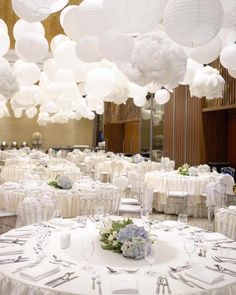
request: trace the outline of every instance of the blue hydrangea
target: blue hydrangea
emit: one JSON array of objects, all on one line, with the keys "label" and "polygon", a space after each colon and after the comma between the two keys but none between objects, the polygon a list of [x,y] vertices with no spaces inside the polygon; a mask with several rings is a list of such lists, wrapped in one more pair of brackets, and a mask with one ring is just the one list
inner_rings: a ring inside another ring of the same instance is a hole
[{"label": "blue hydrangea", "polygon": [[123,244],[127,241],[131,240],[132,238],[139,237],[145,240],[148,240],[148,234],[144,227],[138,227],[138,226],[133,224],[129,224],[124,228],[120,230],[116,236],[117,241]]},{"label": "blue hydrangea", "polygon": [[137,260],[144,258],[145,252],[145,250],[146,240],[140,237],[133,237],[131,240],[127,241],[124,242],[121,249],[123,253],[123,256],[129,258]]}]

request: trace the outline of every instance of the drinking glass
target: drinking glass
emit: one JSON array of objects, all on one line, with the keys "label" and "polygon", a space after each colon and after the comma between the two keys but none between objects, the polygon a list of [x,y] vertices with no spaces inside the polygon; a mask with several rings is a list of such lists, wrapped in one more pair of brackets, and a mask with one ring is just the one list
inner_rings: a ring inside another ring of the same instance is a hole
[{"label": "drinking glass", "polygon": [[148,241],[145,246],[145,260],[149,265],[149,270],[145,273],[146,275],[155,276],[156,274],[157,273],[153,271],[153,264],[154,264],[157,257],[157,245],[155,241]]},{"label": "drinking glass", "polygon": [[34,249],[37,255],[44,257],[45,255],[44,250],[47,245],[49,241],[49,238],[51,234],[51,230],[46,226],[44,226],[38,225],[37,227],[35,239],[35,244]]},{"label": "drinking glass", "polygon": [[196,243],[194,239],[190,237],[186,237],[184,241],[184,249],[187,254],[188,254],[189,258],[187,262],[187,264],[190,264],[191,257],[194,252],[196,251],[197,247]]},{"label": "drinking glass", "polygon": [[180,231],[184,229],[186,226],[188,221],[188,217],[187,214],[179,214],[178,216],[178,220],[177,227],[179,231],[180,229]]},{"label": "drinking glass", "polygon": [[148,221],[149,219],[149,210],[144,207],[141,207],[140,216],[144,223]]},{"label": "drinking glass", "polygon": [[82,268],[87,271],[91,271],[93,269],[92,267],[88,265],[89,261],[89,259],[93,256],[94,250],[94,241],[88,240],[84,239],[86,240],[82,240],[82,254],[86,261],[86,265]]}]

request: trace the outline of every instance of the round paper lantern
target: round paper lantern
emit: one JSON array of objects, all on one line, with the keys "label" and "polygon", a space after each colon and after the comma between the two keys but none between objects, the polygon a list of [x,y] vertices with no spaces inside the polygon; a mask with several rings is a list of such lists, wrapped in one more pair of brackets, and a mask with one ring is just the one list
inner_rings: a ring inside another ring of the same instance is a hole
[{"label": "round paper lantern", "polygon": [[68,4],[69,0],[56,0],[58,1],[54,1],[51,5],[50,8],[50,12],[53,13],[61,10],[62,9]]},{"label": "round paper lantern", "polygon": [[[13,10],[18,17],[23,19],[29,22],[34,22],[41,21],[45,19],[49,16],[50,12],[43,12],[43,13],[36,10],[34,10],[25,5],[26,4],[21,1],[23,0],[11,0],[11,2]],[[32,1],[35,2],[37,1]]]},{"label": "round paper lantern", "polygon": [[76,53],[79,59],[84,62],[96,62],[101,60],[101,55],[99,43],[99,39],[95,37],[89,36],[82,38],[77,44],[75,50]]},{"label": "round paper lantern", "polygon": [[58,67],[54,59],[52,58],[50,58],[45,61],[43,65],[43,69],[47,76],[50,80],[54,80],[56,72],[57,72],[58,68]]},{"label": "round paper lantern", "polygon": [[80,40],[81,36],[81,35],[78,24],[78,6],[76,5],[71,5],[67,7],[62,11],[60,19],[61,25],[66,35],[73,40],[77,42]]},{"label": "round paper lantern", "polygon": [[188,47],[197,47],[205,44],[211,41],[217,35],[220,30],[222,26],[224,14],[222,5],[220,0],[191,0],[193,1],[185,0],[169,0],[166,6],[163,19],[166,33],[170,36],[170,38],[180,45]]},{"label": "round paper lantern", "polygon": [[236,8],[236,1],[234,0],[222,0],[221,3],[222,1],[223,8],[225,12],[231,11],[235,9],[233,8]]},{"label": "round paper lantern", "polygon": [[156,83],[151,83],[147,85],[148,92],[153,93],[154,93],[159,89],[162,87]]},{"label": "round paper lantern", "polygon": [[225,43],[228,45],[234,44],[236,41],[236,30],[231,30],[227,32],[225,36]]},{"label": "round paper lantern", "polygon": [[13,28],[13,35],[16,41],[16,39],[17,39],[26,33],[32,32],[33,33],[37,33],[43,35],[45,35],[45,31],[43,25],[39,22],[30,23],[22,19],[19,19],[15,24]]},{"label": "round paper lantern", "polygon": [[59,67],[66,70],[72,69],[76,66],[79,61],[77,56],[75,50],[76,43],[72,41],[67,41],[60,43],[56,48],[54,53],[54,57],[55,61],[58,66]]},{"label": "round paper lantern", "polygon": [[104,106],[103,105],[98,107],[97,106],[96,110],[95,110],[98,115],[102,115],[104,112]]},{"label": "round paper lantern", "polygon": [[132,98],[137,98],[135,99],[141,98],[139,99],[145,98],[145,100],[148,93],[147,87],[142,87],[134,83],[129,83],[129,96]]},{"label": "round paper lantern", "polygon": [[151,117],[151,110],[143,109],[141,109],[141,115],[143,120],[149,120]]},{"label": "round paper lantern", "polygon": [[0,28],[1,28],[5,31],[6,31],[7,34],[8,32],[8,28],[5,22],[5,21],[0,18]]},{"label": "round paper lantern", "polygon": [[228,69],[236,69],[236,44],[232,44],[224,48],[221,52],[220,57],[220,61],[223,66]]},{"label": "round paper lantern", "polygon": [[86,99],[88,103],[88,107],[92,110],[94,110],[98,107],[102,105],[103,101],[96,96],[94,95],[87,95]]},{"label": "round paper lantern", "polygon": [[20,65],[19,65],[14,72],[17,78],[17,79],[21,85],[30,85],[34,84],[39,81],[41,73],[39,66],[34,63],[24,63]]},{"label": "round paper lantern", "polygon": [[146,97],[140,97],[142,98],[138,97],[136,98],[135,96],[133,100],[133,101],[135,105],[139,107],[143,107],[146,103],[147,102]]},{"label": "round paper lantern", "polygon": [[236,79],[236,69],[229,69],[228,72],[230,76]]},{"label": "round paper lantern", "polygon": [[25,111],[26,116],[30,119],[31,119],[36,115],[38,111],[37,108],[33,107],[29,108]]},{"label": "round paper lantern", "polygon": [[222,43],[220,38],[218,36],[216,37],[208,43],[199,47],[196,47],[190,50],[189,55],[190,58],[201,64],[208,64],[212,62],[218,58],[221,52],[222,47]]},{"label": "round paper lantern", "polygon": [[35,33],[26,33],[16,40],[15,48],[17,56],[20,58],[25,61],[30,62],[39,62],[43,60],[48,54],[48,50],[49,48],[48,43],[45,37],[42,35]]},{"label": "round paper lantern", "polygon": [[39,98],[39,87],[35,85],[30,85],[32,86],[21,86],[21,87],[20,91],[16,93],[13,97],[13,101],[14,99],[18,104],[20,106],[23,108],[28,108],[33,106],[36,105]]},{"label": "round paper lantern", "polygon": [[134,44],[133,38],[130,36],[124,35],[117,32],[113,30],[109,30],[103,34],[101,38],[100,43],[101,52],[104,58],[108,60],[113,62],[117,62],[126,61],[130,59],[133,50]]},{"label": "round paper lantern", "polygon": [[132,0],[104,0],[104,9],[113,28],[118,31],[122,33],[126,33],[135,35],[140,34],[151,31],[161,21],[163,12],[166,4],[168,0],[138,0],[140,1]]},{"label": "round paper lantern", "polygon": [[56,72],[54,79],[54,81],[58,83],[65,84],[71,83],[74,79],[74,76],[72,71],[68,70],[61,69],[59,68]]},{"label": "round paper lantern", "polygon": [[87,118],[90,120],[94,120],[95,118],[95,113],[94,112],[90,112],[87,114]]},{"label": "round paper lantern", "polygon": [[52,113],[56,113],[58,111],[58,107],[56,103],[52,101],[49,101],[51,102],[46,102],[48,103],[44,104],[40,107],[40,111],[43,112]]},{"label": "round paper lantern", "polygon": [[103,0],[85,0],[78,6],[77,11],[78,9],[77,19],[76,24],[77,22],[77,28],[80,32],[83,35],[100,36],[106,31],[110,28],[110,25],[105,14],[103,7]]},{"label": "round paper lantern", "polygon": [[170,99],[170,94],[167,90],[163,89],[159,89],[161,90],[157,90],[156,94],[155,92],[155,96],[154,98],[156,102],[156,103],[161,105],[167,103]]},{"label": "round paper lantern", "polygon": [[8,51],[10,47],[10,39],[7,32],[2,28],[0,28],[0,56],[1,56],[5,55]]},{"label": "round paper lantern", "polygon": [[52,52],[54,53],[55,49],[57,46],[58,45],[63,42],[66,41],[70,41],[70,39],[66,36],[62,34],[59,34],[54,37],[52,39],[50,43],[50,47]]},{"label": "round paper lantern", "polygon": [[86,86],[86,90],[88,94],[91,94],[96,96],[103,97],[108,95],[112,92],[116,85],[116,80],[114,74],[109,69],[105,68],[95,68],[94,70],[90,71],[87,77]]}]

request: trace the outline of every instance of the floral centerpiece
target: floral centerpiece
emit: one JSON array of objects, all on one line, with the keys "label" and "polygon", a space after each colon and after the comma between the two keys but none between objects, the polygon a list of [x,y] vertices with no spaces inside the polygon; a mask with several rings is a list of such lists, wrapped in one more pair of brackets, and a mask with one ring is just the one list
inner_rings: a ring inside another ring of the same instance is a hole
[{"label": "floral centerpiece", "polygon": [[117,253],[122,253],[124,257],[125,257],[137,260],[144,258],[145,250],[145,245],[149,238],[148,233],[144,228],[133,224],[132,220],[130,219],[125,220],[121,221],[116,221],[109,219],[104,222],[104,227],[100,231],[101,238],[100,241],[102,242],[101,247],[106,250],[111,250]]},{"label": "floral centerpiece", "polygon": [[184,175],[188,175],[189,170],[190,166],[190,164],[189,166],[186,162],[184,165],[180,166],[177,170],[179,174]]},{"label": "floral centerpiece", "polygon": [[59,175],[61,176],[57,176],[55,180],[52,180],[48,182],[48,185],[52,186],[56,188],[63,189],[71,189],[73,185],[73,183],[71,179],[66,175]]}]

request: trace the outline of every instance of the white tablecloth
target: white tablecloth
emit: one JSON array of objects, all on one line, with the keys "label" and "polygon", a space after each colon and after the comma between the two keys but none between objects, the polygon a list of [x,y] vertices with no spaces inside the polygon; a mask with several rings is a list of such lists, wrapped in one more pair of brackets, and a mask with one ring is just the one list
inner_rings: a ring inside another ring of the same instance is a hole
[{"label": "white tablecloth", "polygon": [[[116,254],[110,251],[103,250],[100,245],[99,238],[99,233],[93,222],[87,220],[87,227],[80,229],[75,229],[71,230],[72,238],[70,248],[62,250],[59,245],[60,231],[53,231],[50,237],[49,245],[45,249],[46,258],[43,261],[52,260],[53,253],[59,257],[76,263],[76,265],[68,267],[60,266],[60,272],[37,282],[33,282],[23,278],[19,273],[11,274],[18,267],[30,262],[2,265],[0,265],[0,291],[2,295],[64,295],[75,294],[86,295],[99,294],[97,284],[96,285],[96,290],[92,290],[92,273],[81,269],[86,264],[82,249],[82,243],[85,239],[94,241],[95,245],[93,256],[89,258],[89,263],[97,274],[101,275],[101,279],[102,295],[112,295],[111,283],[116,274],[109,274],[105,266],[132,268],[139,268],[139,273],[131,275],[137,282],[138,289],[140,295],[151,295],[155,294],[157,278],[143,274],[148,269],[147,262],[143,260],[136,261],[124,258],[120,254]],[[211,285],[190,278],[204,288],[204,290],[190,287],[184,284],[179,280],[172,279],[168,274],[169,266],[182,265],[186,261],[187,257],[183,249],[183,242],[184,236],[180,234],[175,228],[167,232],[160,230],[156,231],[152,229],[151,234],[157,234],[157,241],[158,253],[152,269],[159,274],[165,274],[168,278],[171,290],[173,295],[236,295],[236,278],[228,275],[223,275],[223,279],[216,283]],[[45,287],[45,283],[69,271],[74,271],[78,278],[54,289]],[[211,256],[216,255],[216,251],[211,249],[212,244],[208,242],[208,250],[206,258],[198,256],[196,251],[193,255],[192,262],[195,264],[211,266],[215,264]],[[22,256],[29,256],[33,262],[36,258],[33,249],[35,243],[32,237],[24,247],[26,252]],[[227,254],[236,258],[236,251],[228,250]]]},{"label": "white tablecloth", "polygon": [[[207,211],[205,206],[205,202],[206,198],[202,196],[208,183],[212,181],[219,180],[224,176],[222,174],[206,173],[201,174],[198,176],[184,176],[179,174],[175,171],[168,173],[156,171],[153,172],[149,172],[145,174],[145,184],[149,187],[151,187],[160,193],[156,196],[159,200],[154,200],[154,208],[158,211],[163,211],[166,199],[166,195],[168,195],[168,191],[184,191],[188,193],[188,197],[187,201],[188,207],[188,214],[197,217],[207,217]],[[170,208],[167,209],[169,213],[178,213],[178,209],[175,204],[170,204]],[[233,178],[231,180],[232,186],[227,188],[227,192],[231,191],[234,183]],[[182,204],[179,205],[182,206]]]},{"label": "white tablecloth", "polygon": [[46,184],[30,183],[22,183],[16,182],[9,186],[5,185],[0,186],[0,209],[15,213],[17,214],[19,205],[27,196],[42,195],[46,195],[48,194],[56,200],[58,212],[65,218],[74,217],[77,215],[96,213],[96,206],[100,204],[101,201],[104,206],[106,211],[110,213],[114,213],[118,211],[119,201],[122,195],[121,191],[111,184],[105,184],[89,180],[79,182],[74,185],[73,189],[69,190],[56,189]]}]

